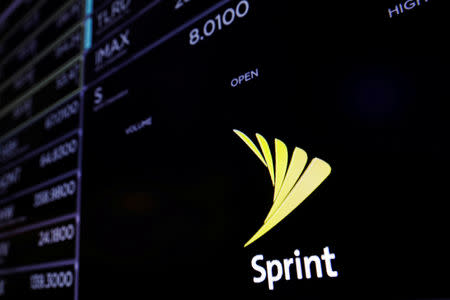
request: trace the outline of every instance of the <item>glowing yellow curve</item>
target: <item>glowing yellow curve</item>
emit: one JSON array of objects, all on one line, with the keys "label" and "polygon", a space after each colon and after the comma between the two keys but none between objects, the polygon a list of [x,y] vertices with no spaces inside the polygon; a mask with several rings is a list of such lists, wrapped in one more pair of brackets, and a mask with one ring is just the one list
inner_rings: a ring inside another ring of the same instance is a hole
[{"label": "glowing yellow curve", "polygon": [[308,157],[306,152],[302,149],[297,147],[294,150],[289,166],[289,167],[282,185],[281,189],[276,198],[264,222],[265,223],[269,219],[285,200],[289,193],[292,189],[302,173],[306,165]]},{"label": "glowing yellow curve", "polygon": [[256,155],[267,168],[267,164],[262,155],[255,144],[250,140],[250,138],[240,131],[238,130],[233,130],[247,145]]},{"label": "glowing yellow curve", "polygon": [[270,176],[272,181],[272,184],[275,185],[274,173],[274,169],[272,157],[270,148],[267,142],[264,137],[259,134],[256,134],[257,139],[260,146],[262,150],[267,165],[266,165],[269,171]]},{"label": "glowing yellow curve", "polygon": [[286,145],[281,141],[277,139],[275,139],[275,180],[274,195],[273,199],[274,203],[275,201],[284,181],[288,164],[288,151]]},{"label": "glowing yellow curve", "polygon": [[261,237],[286,217],[312,193],[328,176],[332,170],[329,164],[318,158],[314,158],[300,179],[296,184],[285,200],[272,216],[243,247],[246,247]]}]

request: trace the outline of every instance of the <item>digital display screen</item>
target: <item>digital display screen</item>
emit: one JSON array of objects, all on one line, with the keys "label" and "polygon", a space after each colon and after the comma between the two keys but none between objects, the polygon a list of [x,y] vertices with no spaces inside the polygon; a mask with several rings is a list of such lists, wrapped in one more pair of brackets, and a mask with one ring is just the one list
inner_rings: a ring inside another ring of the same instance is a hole
[{"label": "digital display screen", "polygon": [[450,299],[449,212],[447,184],[449,167],[448,116],[448,3],[439,0],[357,1],[175,0],[11,0],[0,3],[0,299],[137,299],[191,297],[243,297],[251,299]]}]

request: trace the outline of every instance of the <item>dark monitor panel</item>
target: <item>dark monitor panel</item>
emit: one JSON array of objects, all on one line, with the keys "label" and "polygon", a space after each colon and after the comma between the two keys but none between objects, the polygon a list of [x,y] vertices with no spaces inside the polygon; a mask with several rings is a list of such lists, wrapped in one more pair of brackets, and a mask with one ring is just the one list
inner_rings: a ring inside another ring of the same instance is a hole
[{"label": "dark monitor panel", "polygon": [[97,0],[37,1],[15,0],[0,3],[0,299],[119,299],[244,297],[251,299],[449,299],[448,178],[450,145],[448,141],[448,2],[435,0],[282,2],[261,0]]}]

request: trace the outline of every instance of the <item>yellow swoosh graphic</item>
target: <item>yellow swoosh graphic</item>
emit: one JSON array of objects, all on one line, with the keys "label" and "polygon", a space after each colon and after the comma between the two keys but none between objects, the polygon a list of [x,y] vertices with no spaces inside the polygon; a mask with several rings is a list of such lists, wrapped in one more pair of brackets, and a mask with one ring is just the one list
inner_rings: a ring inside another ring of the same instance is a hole
[{"label": "yellow swoosh graphic", "polygon": [[292,156],[292,158],[286,175],[282,186],[280,192],[268,214],[264,222],[268,222],[267,221],[279,207],[283,201],[289,194],[302,173],[306,165],[308,157],[306,153],[303,149],[296,147]]},{"label": "yellow swoosh graphic", "polygon": [[331,172],[331,168],[329,164],[322,160],[317,158],[313,159],[302,175],[307,162],[307,155],[305,151],[297,147],[295,148],[288,168],[288,153],[286,145],[281,140],[275,139],[275,169],[273,163],[270,148],[265,138],[258,134],[256,135],[258,142],[261,147],[264,158],[259,150],[253,142],[244,134],[237,130],[233,130],[251,149],[268,168],[274,187],[274,199],[273,204],[262,226],[250,239],[243,247],[246,247],[261,237],[279,223],[297,207],[327,178]]},{"label": "yellow swoosh graphic", "polygon": [[271,153],[270,148],[265,138],[259,134],[256,134],[257,139],[260,146],[262,150],[269,172],[272,182],[273,186],[275,184],[274,175],[274,169],[272,157]]},{"label": "yellow swoosh graphic", "polygon": [[246,247],[262,236],[275,226],[287,216],[311,194],[326,178],[330,174],[331,170],[330,166],[324,161],[314,158],[303,175],[294,187],[291,192],[275,212],[257,232],[243,247]]},{"label": "yellow swoosh graphic", "polygon": [[275,139],[275,158],[276,156],[275,165],[275,179],[274,194],[273,201],[275,202],[282,186],[283,182],[284,182],[288,163],[288,151],[286,145],[281,141],[277,139]]},{"label": "yellow swoosh graphic", "polygon": [[266,167],[267,165],[267,164],[259,150],[256,145],[252,142],[250,138],[248,138],[245,134],[238,130],[233,130],[247,145],[255,154],[262,162]]}]

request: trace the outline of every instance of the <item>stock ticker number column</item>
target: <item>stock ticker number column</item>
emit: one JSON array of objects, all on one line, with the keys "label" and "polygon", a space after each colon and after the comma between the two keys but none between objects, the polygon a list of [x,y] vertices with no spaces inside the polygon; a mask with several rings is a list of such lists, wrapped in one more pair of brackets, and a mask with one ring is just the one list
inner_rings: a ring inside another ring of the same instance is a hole
[{"label": "stock ticker number column", "polygon": [[22,18],[4,34],[0,42],[2,55],[0,61],[0,299],[77,299],[79,245],[80,209],[82,125],[82,114],[83,56],[85,44],[85,13],[91,8],[82,0],[59,1],[43,0],[30,5]]}]

